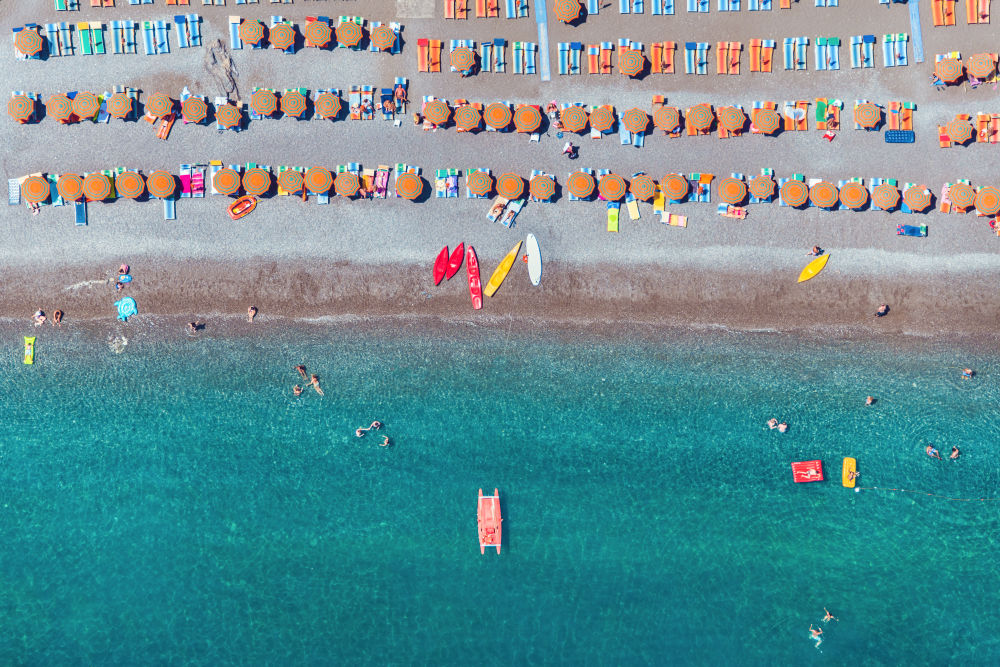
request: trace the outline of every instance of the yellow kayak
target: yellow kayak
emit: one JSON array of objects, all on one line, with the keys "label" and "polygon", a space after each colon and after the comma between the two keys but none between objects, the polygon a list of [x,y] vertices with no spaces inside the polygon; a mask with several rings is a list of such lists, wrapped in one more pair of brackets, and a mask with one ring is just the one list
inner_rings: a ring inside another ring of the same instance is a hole
[{"label": "yellow kayak", "polygon": [[820,273],[826,265],[829,258],[829,254],[824,254],[811,261],[802,271],[799,276],[798,281],[800,283],[808,280],[814,277]]},{"label": "yellow kayak", "polygon": [[849,488],[855,488],[856,470],[856,459],[850,457],[846,457],[843,459],[842,480],[842,486]]},{"label": "yellow kayak", "polygon": [[484,288],[485,296],[492,297],[499,288],[508,274],[517,258],[522,243],[520,240],[515,247],[506,255],[492,275],[489,281]]},{"label": "yellow kayak", "polygon": [[34,345],[36,338],[34,337],[30,337],[24,336],[24,354],[23,363],[29,365],[33,364],[34,354]]}]

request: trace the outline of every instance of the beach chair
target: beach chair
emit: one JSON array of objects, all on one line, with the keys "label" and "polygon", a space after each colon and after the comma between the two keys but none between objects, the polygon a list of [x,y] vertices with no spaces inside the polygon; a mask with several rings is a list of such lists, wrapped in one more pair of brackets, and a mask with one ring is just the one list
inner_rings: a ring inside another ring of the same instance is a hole
[{"label": "beach chair", "polygon": [[654,15],[674,15],[675,11],[674,0],[650,0],[651,6],[651,13]]},{"label": "beach chair", "polygon": [[709,0],[687,0],[687,11],[695,13],[709,13]]},{"label": "beach chair", "polygon": [[488,40],[481,43],[479,51],[480,55],[480,72],[491,72],[493,68],[493,48],[494,46],[492,40]]},{"label": "beach chair", "polygon": [[685,74],[707,74],[708,53],[709,43],[685,42]]},{"label": "beach chair", "polygon": [[772,5],[771,0],[748,0],[748,11],[772,11]]},{"label": "beach chair", "polygon": [[599,66],[599,70],[601,74],[612,74],[612,57],[614,46],[613,42],[601,42],[599,46],[600,47]]},{"label": "beach chair", "polygon": [[506,14],[506,19],[527,18],[528,16],[528,0],[505,0]]},{"label": "beach chair", "polygon": [[740,74],[740,59],[742,48],[742,42],[717,42],[717,74],[723,74],[736,75]]},{"label": "beach chair", "polygon": [[373,120],[375,116],[374,93],[374,87],[365,85],[360,88],[361,108],[361,115],[363,120]]},{"label": "beach chair", "polygon": [[619,229],[619,218],[620,204],[617,202],[612,202],[608,201],[606,205],[607,219],[607,224],[606,228],[608,232],[618,233]]},{"label": "beach chair", "polygon": [[587,45],[588,69],[588,74],[600,74],[600,45],[598,44]]},{"label": "beach chair", "polygon": [[740,0],[718,0],[717,8],[719,12],[736,11],[740,11]]},{"label": "beach chair", "polygon": [[875,40],[875,35],[857,35],[851,37],[851,64],[852,68],[874,68],[874,63],[873,51]]},{"label": "beach chair", "polygon": [[840,70],[839,57],[839,50],[840,40],[836,37],[817,37],[815,41],[816,70]]},{"label": "beach chair", "polygon": [[[582,198],[575,195],[567,189],[566,193],[568,201],[589,201],[593,199],[593,195],[586,198]],[[593,178],[594,174],[594,169],[585,167],[579,167],[576,171],[585,173],[590,174]],[[573,176],[571,175],[576,172],[571,172],[568,176]],[[595,190],[596,193],[596,187]]]},{"label": "beach chair", "polygon": [[465,170],[466,176],[466,184],[467,198],[472,199],[484,199],[488,198],[489,194],[483,195],[479,195],[472,192],[468,187],[469,179],[474,172],[482,172],[490,176],[492,171],[488,168],[468,168]]},{"label": "beach chair", "polygon": [[[754,196],[752,192],[748,193],[749,203],[755,204],[760,203],[769,203],[773,202],[775,194],[770,197],[762,199]],[[773,180],[773,169],[767,168],[762,168],[760,174],[766,176],[770,176]],[[777,192],[776,188],[775,192]]]},{"label": "beach chair", "polygon": [[629,215],[629,219],[633,221],[640,219],[640,213],[637,200],[632,193],[627,193],[625,199],[626,205],[626,209]]},{"label": "beach chair", "polygon": [[174,20],[176,24],[176,29],[178,44],[178,48],[201,47],[201,42],[200,25],[201,17],[197,14],[189,14],[185,15],[175,15]]},{"label": "beach chair", "polygon": [[714,174],[698,173],[692,173],[689,177],[689,181],[691,188],[691,193],[688,200],[704,203],[711,203],[711,184],[714,179]]},{"label": "beach chair", "polygon": [[816,107],[814,116],[817,130],[828,131],[835,131],[841,129],[840,120],[840,112],[843,106],[843,102],[836,99],[820,98],[816,98],[815,103]]},{"label": "beach chair", "polygon": [[756,125],[757,111],[763,109],[775,110],[777,106],[775,102],[771,101],[753,101],[750,117],[751,124],[750,129],[751,133],[756,134],[764,134],[764,132],[758,129]]},{"label": "beach chair", "polygon": [[436,170],[435,186],[435,198],[454,198],[458,196],[458,190],[459,170],[454,168],[448,169],[440,169]]},{"label": "beach chair", "polygon": [[784,68],[787,71],[802,70],[807,70],[807,57],[808,37],[786,37],[783,42]]},{"label": "beach chair", "polygon": [[955,25],[955,12],[954,10],[955,0],[932,0],[932,15],[934,26],[951,26]]},{"label": "beach chair", "polygon": [[674,52],[676,48],[676,43],[671,40],[666,42],[655,42],[651,44],[651,48],[650,69],[651,73],[657,73],[670,74],[674,73]]}]

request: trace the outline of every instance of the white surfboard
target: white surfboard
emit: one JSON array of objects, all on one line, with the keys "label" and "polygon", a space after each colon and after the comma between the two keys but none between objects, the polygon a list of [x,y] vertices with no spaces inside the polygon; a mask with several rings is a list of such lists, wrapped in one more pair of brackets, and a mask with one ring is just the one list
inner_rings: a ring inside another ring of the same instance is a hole
[{"label": "white surfboard", "polygon": [[539,246],[535,235],[528,233],[526,241],[526,252],[528,259],[528,267],[530,282],[535,286],[539,285],[542,274],[542,261]]}]

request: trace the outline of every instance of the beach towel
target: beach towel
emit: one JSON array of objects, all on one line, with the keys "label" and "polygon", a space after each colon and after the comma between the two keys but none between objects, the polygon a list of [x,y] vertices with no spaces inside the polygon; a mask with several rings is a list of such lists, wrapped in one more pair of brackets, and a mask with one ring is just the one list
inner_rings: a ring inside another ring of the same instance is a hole
[{"label": "beach towel", "polygon": [[587,15],[597,15],[599,12],[601,0],[587,0]]},{"label": "beach towel", "polygon": [[619,0],[619,10],[621,14],[631,14],[629,13],[639,14],[643,14],[643,0]]},{"label": "beach towel", "polygon": [[201,43],[200,24],[201,18],[198,14],[174,15],[174,20],[177,25],[176,29],[179,48],[200,47]]}]

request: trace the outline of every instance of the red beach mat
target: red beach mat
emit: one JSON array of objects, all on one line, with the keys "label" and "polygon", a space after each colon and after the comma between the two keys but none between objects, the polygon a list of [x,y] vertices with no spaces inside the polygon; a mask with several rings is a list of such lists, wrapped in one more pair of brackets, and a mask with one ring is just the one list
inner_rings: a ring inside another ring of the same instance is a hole
[{"label": "red beach mat", "polygon": [[810,461],[794,462],[791,464],[794,482],[799,483],[823,481],[822,460],[814,460]]}]

